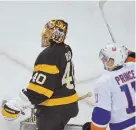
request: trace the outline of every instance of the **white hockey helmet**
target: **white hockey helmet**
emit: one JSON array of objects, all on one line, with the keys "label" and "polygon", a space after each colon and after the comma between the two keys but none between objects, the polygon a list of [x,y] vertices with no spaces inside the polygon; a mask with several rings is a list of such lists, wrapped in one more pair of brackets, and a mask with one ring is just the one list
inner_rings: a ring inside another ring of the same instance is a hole
[{"label": "white hockey helmet", "polygon": [[[115,67],[123,65],[125,61],[126,57],[126,56],[122,47],[118,47],[115,43],[111,44],[108,44],[104,47],[106,48],[101,49],[100,54],[99,52],[99,57],[104,64],[108,61],[110,60],[108,59],[113,59],[114,61],[114,63],[112,67]],[[107,66],[106,67],[107,69]]]}]

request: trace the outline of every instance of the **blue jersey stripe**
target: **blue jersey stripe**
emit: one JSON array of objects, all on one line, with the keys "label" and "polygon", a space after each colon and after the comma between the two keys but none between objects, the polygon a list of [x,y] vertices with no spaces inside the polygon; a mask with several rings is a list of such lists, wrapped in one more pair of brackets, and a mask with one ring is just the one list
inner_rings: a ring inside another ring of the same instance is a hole
[{"label": "blue jersey stripe", "polygon": [[92,114],[92,121],[97,124],[100,125],[104,125],[108,124],[111,118],[111,112],[101,108],[97,107],[95,107]]},{"label": "blue jersey stripe", "polygon": [[121,130],[131,126],[135,124],[135,117],[133,117],[125,121],[118,123],[110,124],[110,129],[113,130]]}]

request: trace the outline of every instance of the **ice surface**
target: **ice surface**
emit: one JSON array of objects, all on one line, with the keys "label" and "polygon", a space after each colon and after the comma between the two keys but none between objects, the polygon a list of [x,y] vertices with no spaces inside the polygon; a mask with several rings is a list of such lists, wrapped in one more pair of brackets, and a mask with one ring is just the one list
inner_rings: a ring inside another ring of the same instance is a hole
[{"label": "ice surface", "polygon": [[[33,65],[36,57],[42,49],[40,47],[40,34],[43,27],[46,22],[53,18],[59,18],[63,19],[67,21],[69,25],[68,35],[66,41],[73,49],[74,56],[73,58],[75,66],[77,83],[76,89],[79,95],[80,96],[85,94],[89,91],[93,91],[95,84],[95,79],[101,74],[103,70],[98,58],[98,54],[101,47],[111,41],[108,31],[104,22],[101,16],[97,1],[80,2],[76,1],[62,2],[64,1],[58,2],[19,2],[0,2],[0,61],[0,103],[4,99],[9,99],[16,96],[21,89],[26,87],[31,77]],[[134,2],[130,1],[118,2],[109,1],[105,4],[104,11],[106,16],[109,24],[110,25],[117,43],[126,45],[129,49],[134,50],[135,44],[134,29],[135,25],[134,16]],[[91,113],[93,108],[90,104],[94,101],[94,97],[83,100],[79,102],[80,111],[76,118],[71,119],[69,123],[76,124],[82,124],[86,122],[91,120]],[[0,114],[0,130],[19,130],[19,122],[13,122],[7,123]]]}]

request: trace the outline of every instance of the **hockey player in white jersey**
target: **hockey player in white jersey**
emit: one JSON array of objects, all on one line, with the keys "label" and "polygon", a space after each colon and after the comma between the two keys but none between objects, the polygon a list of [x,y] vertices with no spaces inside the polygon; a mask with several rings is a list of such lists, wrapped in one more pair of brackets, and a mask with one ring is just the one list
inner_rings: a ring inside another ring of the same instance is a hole
[{"label": "hockey player in white jersey", "polygon": [[135,103],[136,105],[135,98],[135,87],[136,74],[135,72],[136,66],[135,62],[133,62],[125,63],[125,57],[122,47],[118,47],[114,44],[107,44],[105,48],[100,50],[99,56],[103,64],[106,71],[98,80],[95,90],[96,103],[92,114],[92,121],[88,122],[83,125],[83,130],[106,130],[106,129],[109,124],[110,130],[135,130]]}]

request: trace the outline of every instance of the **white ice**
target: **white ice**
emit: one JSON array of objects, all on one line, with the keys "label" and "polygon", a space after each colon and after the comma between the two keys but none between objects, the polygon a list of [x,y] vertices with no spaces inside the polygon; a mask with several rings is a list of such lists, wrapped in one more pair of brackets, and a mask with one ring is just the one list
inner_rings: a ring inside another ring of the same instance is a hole
[{"label": "white ice", "polygon": [[[63,19],[68,22],[69,28],[67,37],[66,42],[72,47],[74,55],[73,59],[75,65],[77,84],[76,89],[79,95],[83,95],[92,90],[93,92],[95,79],[102,73],[103,67],[100,63],[98,56],[99,51],[103,46],[111,41],[111,39],[103,19],[100,12],[97,1],[90,1],[86,2],[72,1],[66,2],[62,1],[41,2],[2,2],[1,0],[0,5],[0,61],[1,59],[0,68],[0,102],[4,99],[9,99],[16,96],[21,89],[26,87],[31,77],[33,65],[36,58],[39,53],[42,49],[40,47],[40,35],[43,27],[45,23],[54,18],[58,18]],[[134,33],[135,29],[134,10],[134,1],[113,1],[108,1],[105,5],[104,10],[107,20],[113,32],[115,38],[118,44],[123,44],[129,48],[129,49],[134,50],[135,44],[135,40]],[[69,123],[82,124],[87,121],[91,120],[91,113],[93,107],[89,104],[94,101],[94,97],[92,97],[79,102],[80,111],[76,118],[71,119]],[[4,121],[0,114],[0,130],[19,130],[19,122],[14,124],[10,124]]]}]

